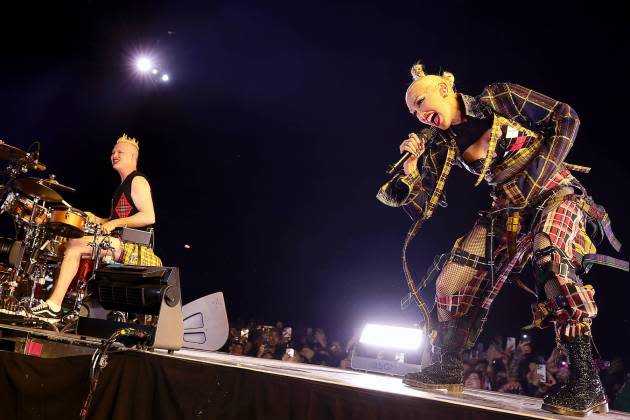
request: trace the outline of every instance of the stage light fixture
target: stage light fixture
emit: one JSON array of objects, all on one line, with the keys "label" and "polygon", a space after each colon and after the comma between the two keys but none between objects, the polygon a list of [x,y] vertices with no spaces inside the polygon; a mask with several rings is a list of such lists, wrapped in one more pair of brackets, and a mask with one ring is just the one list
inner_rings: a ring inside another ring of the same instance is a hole
[{"label": "stage light fixture", "polygon": [[154,68],[151,71],[151,72],[153,75],[157,75],[159,73],[158,69]]},{"label": "stage light fixture", "polygon": [[168,74],[164,74],[161,76],[161,80],[164,82],[168,82],[170,80],[170,76]]},{"label": "stage light fixture", "polygon": [[367,324],[364,328],[360,340],[361,343],[386,348],[405,350],[415,350],[419,349],[422,343],[423,334],[422,331],[416,328],[408,328],[393,326],[371,324]]},{"label": "stage light fixture", "polygon": [[398,376],[403,376],[408,373],[420,371],[421,369],[424,332],[420,329],[374,324],[367,324],[364,328],[358,343],[351,355],[351,367],[355,370],[375,372]]}]

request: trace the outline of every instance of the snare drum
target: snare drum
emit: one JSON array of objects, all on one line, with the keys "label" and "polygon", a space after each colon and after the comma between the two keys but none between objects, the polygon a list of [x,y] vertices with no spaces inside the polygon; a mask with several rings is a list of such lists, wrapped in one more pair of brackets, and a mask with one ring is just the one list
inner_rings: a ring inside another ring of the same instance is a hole
[{"label": "snare drum", "polygon": [[[15,217],[20,222],[30,223],[32,219],[37,224],[46,224],[48,215],[45,207],[34,203],[31,199],[13,192],[9,192],[4,202],[0,208],[0,212],[5,212]],[[35,208],[35,215],[33,219],[33,211]]]},{"label": "snare drum", "polygon": [[52,232],[60,236],[70,238],[79,238],[85,236],[85,228],[88,218],[86,214],[80,210],[74,208],[62,207],[60,208],[54,208],[51,210],[47,225],[48,229]]}]

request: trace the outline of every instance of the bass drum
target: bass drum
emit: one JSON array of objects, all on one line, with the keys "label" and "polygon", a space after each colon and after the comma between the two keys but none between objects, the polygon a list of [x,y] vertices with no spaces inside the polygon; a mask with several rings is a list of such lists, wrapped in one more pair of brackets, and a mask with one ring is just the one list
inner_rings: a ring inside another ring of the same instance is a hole
[{"label": "bass drum", "polygon": [[23,242],[10,238],[0,238],[0,264],[6,265],[10,267],[15,267],[21,256],[25,248]]}]

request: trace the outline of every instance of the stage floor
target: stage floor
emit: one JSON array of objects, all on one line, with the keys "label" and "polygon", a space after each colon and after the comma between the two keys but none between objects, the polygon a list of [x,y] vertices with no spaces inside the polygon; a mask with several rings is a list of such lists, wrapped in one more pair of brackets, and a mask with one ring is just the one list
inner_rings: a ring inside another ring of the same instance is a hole
[{"label": "stage floor", "polygon": [[[332,368],[328,367],[230,355],[222,353],[183,349],[169,355],[166,351],[141,351],[122,348],[118,352],[123,358],[126,354],[148,360],[158,359],[169,365],[177,364],[182,380],[198,375],[200,371],[219,372],[221,377],[241,377],[247,382],[254,382],[271,387],[284,383],[291,389],[306,389],[323,386],[333,395],[344,394],[345,400],[359,403],[366,400],[385,401],[393,408],[403,405],[420,418],[428,406],[445,416],[441,418],[454,418],[446,413],[466,413],[466,418],[516,418],[563,419],[570,418],[542,411],[540,399],[517,395],[469,389],[457,396],[441,391],[428,392],[415,389],[404,385],[399,377]],[[42,344],[41,358],[60,359],[83,354],[88,357],[100,343],[99,339],[13,326],[0,325],[1,336],[14,335],[18,341],[35,341]],[[605,415],[591,414],[590,419],[630,419],[630,413],[612,411]],[[24,353],[25,345],[16,345],[15,352]],[[254,388],[243,392],[259,392]]]},{"label": "stage floor", "polygon": [[[153,352],[164,356],[219,365],[318,382],[391,394],[411,399],[430,400],[467,407],[477,410],[487,410],[530,418],[545,419],[566,419],[570,417],[553,414],[541,409],[541,399],[524,396],[465,388],[462,396],[454,396],[441,391],[429,392],[414,389],[403,384],[401,378],[355,371],[332,368],[328,367],[240,356],[183,349],[170,355],[160,351]],[[611,411],[605,415],[591,414],[588,418],[597,419],[630,419],[630,413]]]}]

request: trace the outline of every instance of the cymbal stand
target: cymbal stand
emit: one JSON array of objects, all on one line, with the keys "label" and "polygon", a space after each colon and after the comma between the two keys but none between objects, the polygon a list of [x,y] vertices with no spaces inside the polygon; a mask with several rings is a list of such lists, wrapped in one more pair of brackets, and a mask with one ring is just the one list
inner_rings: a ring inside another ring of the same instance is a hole
[{"label": "cymbal stand", "polygon": [[[36,303],[35,295],[36,285],[38,281],[39,269],[37,274],[33,275],[34,270],[37,266],[39,262],[39,255],[45,242],[43,239],[44,230],[42,224],[37,221],[37,216],[47,212],[44,201],[38,206],[39,197],[33,197],[33,210],[29,221],[26,228],[25,242],[29,258],[25,269],[24,274],[31,287],[30,295],[21,301],[31,309]],[[20,261],[16,271],[21,270],[22,261]]]}]

